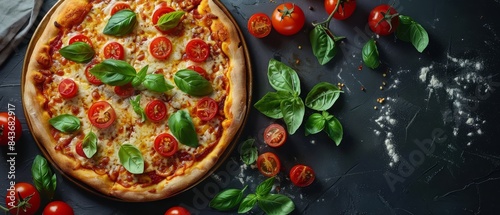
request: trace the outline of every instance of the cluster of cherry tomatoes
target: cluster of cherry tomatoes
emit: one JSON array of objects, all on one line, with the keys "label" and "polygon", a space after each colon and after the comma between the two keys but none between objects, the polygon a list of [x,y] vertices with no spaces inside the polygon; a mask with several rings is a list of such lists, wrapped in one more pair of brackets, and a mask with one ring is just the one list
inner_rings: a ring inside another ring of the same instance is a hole
[{"label": "cluster of cherry tomatoes", "polygon": [[[305,16],[303,11],[299,6],[292,3],[284,3],[277,6],[270,17],[263,13],[256,13],[251,16],[248,21],[248,31],[254,36],[258,38],[262,38],[268,35],[273,28],[280,34],[288,36],[298,33],[302,28],[305,22]],[[386,4],[382,4],[374,8],[369,14],[368,23],[371,30],[375,33],[381,35],[388,35],[394,32],[397,28],[399,24],[398,12],[392,7]],[[326,12],[330,14],[335,11],[332,17],[338,20],[343,20],[349,18],[354,12],[357,5],[355,0],[325,0],[324,5]]]},{"label": "cluster of cherry tomatoes", "polygon": [[[38,190],[30,183],[20,182],[15,184],[13,190],[7,190],[6,200],[5,201],[7,208],[12,215],[31,215],[36,214],[41,204],[41,197]],[[62,201],[53,201],[48,203],[43,210],[43,215],[74,215],[74,212],[71,206],[66,203]]]}]

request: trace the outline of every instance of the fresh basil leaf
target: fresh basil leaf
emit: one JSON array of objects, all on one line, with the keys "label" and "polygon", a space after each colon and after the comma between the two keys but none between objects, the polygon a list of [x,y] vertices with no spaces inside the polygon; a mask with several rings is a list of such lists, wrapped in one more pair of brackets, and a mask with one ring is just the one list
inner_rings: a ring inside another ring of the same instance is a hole
[{"label": "fresh basil leaf", "polygon": [[297,74],[294,70],[283,63],[274,59],[270,59],[268,67],[268,76],[269,82],[274,89],[278,91],[284,91],[292,93],[296,93],[299,96],[301,91],[300,86],[300,80]]},{"label": "fresh basil leaf", "polygon": [[210,82],[198,73],[194,71],[187,69],[182,69],[175,73],[174,77],[174,81],[177,87],[182,91],[190,95],[195,96],[204,96],[212,93],[213,89]]},{"label": "fresh basil leaf", "polygon": [[80,129],[81,124],[80,120],[76,117],[70,114],[64,114],[57,116],[50,119],[49,122],[54,128],[62,132],[66,133],[70,133],[76,131]]},{"label": "fresh basil leaf", "polygon": [[277,215],[290,214],[295,208],[295,206],[292,200],[288,197],[284,195],[278,194],[267,194],[269,195],[259,198],[258,203],[258,205],[266,214],[271,215]]},{"label": "fresh basil leaf", "polygon": [[337,146],[339,146],[343,137],[343,128],[340,122],[337,118],[333,117],[331,119],[327,121],[325,128],[325,131],[331,139],[335,142]]},{"label": "fresh basil leaf", "polygon": [[107,59],[96,65],[92,68],[89,72],[95,76],[104,83],[113,86],[122,86],[131,82],[137,75],[135,69],[131,65],[124,61],[112,59]]},{"label": "fresh basil leaf", "polygon": [[243,162],[248,165],[250,165],[254,163],[257,159],[258,155],[258,152],[257,147],[254,146],[255,139],[249,139],[245,141],[244,141],[240,149],[240,157]]},{"label": "fresh basil leaf", "polygon": [[46,159],[42,155],[37,155],[34,160],[32,166],[31,172],[33,177],[33,181],[35,186],[38,191],[44,195],[50,200],[53,198],[55,191],[57,183],[56,174],[53,174],[51,169]]},{"label": "fresh basil leaf", "polygon": [[281,103],[280,107],[283,114],[283,118],[287,126],[288,133],[291,135],[295,133],[302,123],[304,117],[305,111],[305,107],[303,101],[299,98],[301,97],[295,97],[289,100],[283,100]]},{"label": "fresh basil leaf", "polygon": [[179,110],[169,117],[168,121],[168,125],[171,131],[178,141],[183,144],[192,147],[197,147],[199,144],[198,136],[195,129],[192,119],[187,111],[183,110]]},{"label": "fresh basil leaf", "polygon": [[130,144],[126,143],[126,144],[121,145],[118,154],[120,162],[124,168],[128,171],[133,174],[142,174],[144,171],[144,160],[142,155],[139,149],[138,149],[134,146]]},{"label": "fresh basil leaf", "polygon": [[320,111],[324,111],[330,109],[340,96],[341,90],[334,85],[330,83],[324,82],[320,82],[314,86],[308,94],[305,100],[305,105],[310,108],[314,110]]},{"label": "fresh basil leaf", "polygon": [[236,207],[242,201],[243,197],[243,193],[246,188],[246,185],[242,190],[238,189],[228,189],[223,191],[218,194],[210,201],[209,206],[217,210],[224,211],[230,210]]},{"label": "fresh basil leaf", "polygon": [[246,213],[252,209],[254,207],[258,200],[257,195],[253,194],[248,194],[242,201],[238,209],[238,213],[241,214]]},{"label": "fresh basil leaf", "polygon": [[321,25],[316,25],[311,32],[309,36],[310,41],[313,53],[316,57],[318,61],[321,65],[325,65],[327,63],[332,59],[333,59],[337,52],[335,41],[331,34],[327,28]]},{"label": "fresh basil leaf", "polygon": [[412,18],[408,16],[400,15],[399,17],[400,23],[396,30],[396,34],[397,38],[401,40],[406,42],[410,42],[411,41],[410,34],[410,27],[413,22],[414,22]]},{"label": "fresh basil leaf", "polygon": [[164,74],[149,74],[145,76],[145,80],[143,82],[144,87],[146,87],[146,89],[156,92],[165,92],[173,88],[174,87],[168,84],[167,84],[163,75]]},{"label": "fresh basil leaf", "polygon": [[73,61],[79,63],[86,63],[90,61],[94,57],[95,53],[95,52],[92,47],[88,44],[84,42],[75,42],[71,44],[60,49],[59,52],[63,57],[71,61]]},{"label": "fresh basil leaf", "polygon": [[174,12],[167,13],[161,16],[158,21],[157,23],[158,29],[159,27],[162,31],[166,31],[171,29],[177,26],[180,22],[185,12],[183,11],[172,11]]},{"label": "fresh basil leaf", "polygon": [[94,132],[90,131],[84,138],[84,139],[82,143],[83,150],[85,155],[89,158],[93,157],[94,155],[97,151],[97,146],[98,140],[97,136]]},{"label": "fresh basil leaf", "polygon": [[411,26],[410,27],[410,38],[411,42],[416,49],[417,49],[421,54],[428,45],[429,41],[428,33],[427,32],[419,23],[413,22]]},{"label": "fresh basil leaf", "polygon": [[141,122],[144,122],[146,120],[146,116],[143,108],[141,108],[140,103],[141,96],[139,95],[133,98],[130,98],[130,102],[132,106],[135,113],[141,117]]},{"label": "fresh basil leaf", "polygon": [[131,83],[132,86],[135,87],[139,86],[145,79],[147,74],[147,71],[149,66],[147,65],[140,70],[132,80]]},{"label": "fresh basil leaf", "polygon": [[103,34],[115,36],[123,36],[129,34],[133,29],[137,21],[136,16],[136,15],[133,11],[126,9],[125,10],[121,10],[116,13],[110,18],[103,31]]},{"label": "fresh basil leaf", "polygon": [[274,119],[278,119],[283,118],[283,115],[280,107],[281,103],[283,100],[293,98],[293,96],[291,93],[283,91],[280,91],[276,92],[269,92],[266,94],[258,101],[253,106],[263,114],[269,117]]},{"label": "fresh basil leaf", "polygon": [[305,127],[305,136],[307,136],[310,134],[314,134],[318,133],[324,129],[326,121],[324,117],[321,114],[317,113],[312,113],[314,114],[310,115],[306,122]]},{"label": "fresh basil leaf", "polygon": [[380,64],[379,57],[379,53],[374,39],[371,39],[363,46],[362,51],[362,55],[363,61],[365,64],[367,66],[372,69],[377,69]]},{"label": "fresh basil leaf", "polygon": [[272,178],[269,178],[259,184],[256,189],[256,194],[258,197],[262,197],[268,195],[270,192],[274,184],[274,177],[270,177]]}]

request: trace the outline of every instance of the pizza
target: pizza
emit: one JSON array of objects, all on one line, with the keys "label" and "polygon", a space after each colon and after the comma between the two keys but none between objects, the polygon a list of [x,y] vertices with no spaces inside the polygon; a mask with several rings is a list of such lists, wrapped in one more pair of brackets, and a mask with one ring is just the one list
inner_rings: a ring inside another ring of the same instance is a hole
[{"label": "pizza", "polygon": [[151,201],[170,197],[194,185],[208,173],[226,151],[242,126],[247,113],[247,71],[242,42],[238,34],[238,29],[220,7],[212,0],[172,0],[160,1],[142,0],[126,1],[104,0],[63,0],[53,11],[45,25],[41,25],[31,43],[32,51],[27,56],[23,77],[23,105],[33,135],[42,150],[64,174],[95,189],[105,195],[126,201]]}]

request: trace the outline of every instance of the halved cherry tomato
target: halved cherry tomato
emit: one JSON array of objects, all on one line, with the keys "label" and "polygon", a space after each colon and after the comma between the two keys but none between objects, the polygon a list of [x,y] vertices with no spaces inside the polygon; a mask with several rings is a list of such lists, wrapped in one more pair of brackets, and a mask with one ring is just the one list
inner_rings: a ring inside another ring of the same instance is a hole
[{"label": "halved cherry tomato", "polygon": [[331,14],[334,10],[336,6],[338,1],[340,1],[340,3],[339,7],[336,12],[333,16],[335,19],[342,20],[349,18],[353,13],[355,11],[356,5],[356,1],[354,0],[325,0],[324,3],[325,9],[328,14]]},{"label": "halved cherry tomato", "polygon": [[160,60],[164,60],[168,58],[171,53],[172,49],[172,44],[170,40],[166,37],[162,36],[158,37],[156,37],[150,44],[149,49],[150,53],[156,58]]},{"label": "halved cherry tomato", "polygon": [[188,58],[192,61],[197,62],[201,62],[205,61],[208,57],[210,52],[210,49],[207,43],[200,39],[191,39],[186,46],[186,54]]},{"label": "halved cherry tomato", "polygon": [[270,146],[273,147],[278,147],[284,144],[287,138],[287,133],[283,126],[279,124],[271,124],[265,129],[264,134],[264,142]]},{"label": "halved cherry tomato", "polygon": [[43,215],[74,215],[74,211],[71,206],[70,207],[67,203],[60,201],[54,201],[47,204],[43,211]]},{"label": "halved cherry tomato", "polygon": [[23,182],[19,182],[14,185],[14,190],[10,191],[8,189],[5,200],[6,205],[9,209],[16,205],[18,205],[21,200],[22,199],[26,201],[28,196],[32,196],[31,197],[24,206],[18,208],[14,208],[10,210],[10,214],[15,215],[31,215],[36,214],[40,206],[40,195],[37,189],[32,185],[28,183]]},{"label": "halved cherry tomato", "polygon": [[268,35],[271,31],[272,27],[271,20],[266,14],[262,13],[256,13],[251,16],[248,21],[247,28],[248,26],[248,31],[254,36],[258,38],[262,38]]},{"label": "halved cherry tomato", "polygon": [[135,94],[135,89],[130,83],[122,86],[115,86],[114,88],[114,92],[119,96],[123,98],[127,98]]},{"label": "halved cherry tomato", "polygon": [[191,214],[186,208],[179,206],[175,206],[171,208],[166,211],[164,215],[191,215]]},{"label": "halved cherry tomato", "polygon": [[108,102],[104,101],[99,101],[97,102],[93,103],[88,112],[88,117],[92,125],[98,128],[103,128],[103,129],[108,127],[115,121],[116,117],[116,116],[115,112],[113,108]]},{"label": "halved cherry tomato", "polygon": [[310,185],[315,179],[315,174],[311,167],[304,165],[302,165],[298,164],[300,165],[295,165],[290,171],[290,178],[293,184],[294,184],[299,187],[304,187]]},{"label": "halved cherry tomato", "polygon": [[22,128],[21,123],[16,115],[14,115],[14,112],[4,112],[0,112],[0,146],[4,146],[9,145],[9,141],[12,145],[12,143],[17,143],[22,134]]},{"label": "halved cherry tomato", "polygon": [[163,33],[168,33],[172,31],[172,29],[170,29],[166,31],[161,30],[157,25],[158,21],[160,18],[162,16],[167,13],[169,13],[175,11],[173,8],[169,7],[164,4],[161,4],[159,8],[155,10],[152,16],[152,20],[153,24],[156,28],[159,31]]},{"label": "halved cherry tomato", "polygon": [[115,4],[111,10],[110,15],[114,15],[117,12],[124,9],[131,9],[129,4],[124,2],[119,2]]},{"label": "halved cherry tomato", "polygon": [[68,78],[61,81],[58,87],[59,92],[61,96],[62,97],[66,99],[70,99],[74,97],[75,97],[78,92],[78,85],[73,80]]},{"label": "halved cherry tomato", "polygon": [[125,54],[123,46],[120,43],[116,42],[113,42],[106,44],[104,48],[104,57],[107,59],[111,59],[122,60],[125,58]]},{"label": "halved cherry tomato", "polygon": [[276,154],[275,154],[271,152],[267,152],[258,156],[257,162],[257,166],[259,170],[264,176],[269,177],[275,176],[280,170],[281,166],[280,161]]},{"label": "halved cherry tomato", "polygon": [[159,122],[166,118],[167,108],[165,104],[165,103],[160,100],[156,99],[158,100],[153,100],[147,104],[145,111],[147,118],[154,122]]},{"label": "halved cherry tomato", "polygon": [[369,15],[368,22],[370,29],[375,33],[384,36],[388,35],[392,33],[396,30],[399,25],[399,20],[398,13],[391,5],[383,4],[376,7],[371,11]]},{"label": "halved cherry tomato", "polygon": [[91,40],[86,36],[82,34],[77,34],[79,35],[76,35],[70,38],[69,43],[70,44],[74,43],[75,42],[84,42],[91,46],[91,47],[93,46]]},{"label": "halved cherry tomato", "polygon": [[305,21],[305,16],[301,8],[293,3],[285,3],[277,6],[273,13],[271,17],[273,28],[279,33],[287,36],[292,35],[297,33],[301,30],[304,25]]},{"label": "halved cherry tomato", "polygon": [[208,75],[206,71],[206,70],[199,66],[195,65],[192,65],[186,68],[194,71],[198,73],[206,79],[209,80]]},{"label": "halved cherry tomato", "polygon": [[199,100],[196,106],[196,113],[199,118],[204,121],[208,121],[214,118],[218,111],[218,105],[216,101],[209,97],[203,97],[203,98]]},{"label": "halved cherry tomato", "polygon": [[161,155],[165,157],[168,157],[174,155],[177,151],[178,147],[178,143],[174,136],[170,134],[166,133],[162,133],[155,138],[154,147],[155,151],[159,153]]},{"label": "halved cherry tomato", "polygon": [[80,156],[86,158],[87,158],[86,154],[84,153],[83,146],[81,141],[80,141],[76,144],[75,149],[76,153]]},{"label": "halved cherry tomato", "polygon": [[99,62],[93,61],[86,67],[85,71],[85,75],[87,79],[91,84],[96,85],[100,85],[104,83],[96,77],[92,74],[91,74],[89,70],[95,66]]}]

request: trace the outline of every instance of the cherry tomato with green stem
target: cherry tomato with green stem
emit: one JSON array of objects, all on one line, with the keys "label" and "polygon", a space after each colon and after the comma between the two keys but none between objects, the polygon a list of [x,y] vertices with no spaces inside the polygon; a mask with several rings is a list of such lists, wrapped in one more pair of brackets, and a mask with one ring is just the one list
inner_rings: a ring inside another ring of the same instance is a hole
[{"label": "cherry tomato with green stem", "polygon": [[370,29],[375,33],[384,36],[388,35],[392,33],[396,30],[399,25],[399,14],[391,5],[383,4],[376,7],[371,11],[369,15],[368,22]]},{"label": "cherry tomato with green stem", "polygon": [[31,215],[35,214],[38,210],[40,206],[40,195],[37,189],[32,185],[28,183],[23,182],[19,182],[14,185],[14,190],[7,190],[6,198],[5,202],[8,209],[9,208],[9,212],[14,215]]},{"label": "cherry tomato with green stem", "polygon": [[325,0],[324,2],[324,6],[327,13],[330,14],[334,11],[337,6],[339,3],[337,11],[334,13],[333,17],[338,20],[343,20],[348,18],[353,14],[355,10],[357,5],[355,0]]},{"label": "cherry tomato with green stem", "polygon": [[305,16],[303,10],[299,6],[292,3],[285,3],[277,6],[274,10],[271,17],[272,24],[274,29],[279,33],[286,36],[294,35],[300,31],[304,25],[305,21]]}]

